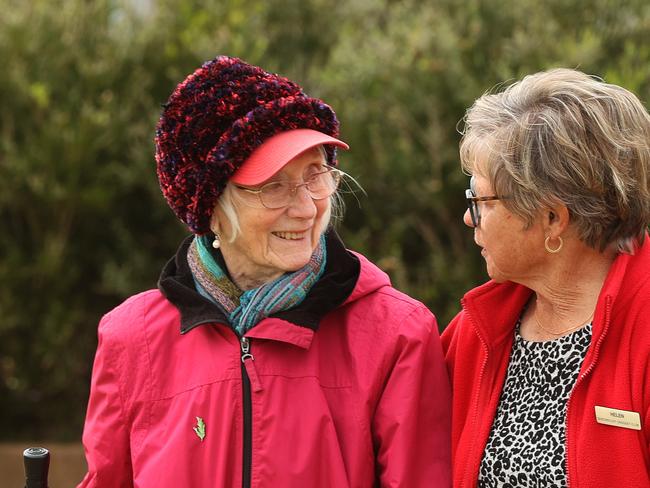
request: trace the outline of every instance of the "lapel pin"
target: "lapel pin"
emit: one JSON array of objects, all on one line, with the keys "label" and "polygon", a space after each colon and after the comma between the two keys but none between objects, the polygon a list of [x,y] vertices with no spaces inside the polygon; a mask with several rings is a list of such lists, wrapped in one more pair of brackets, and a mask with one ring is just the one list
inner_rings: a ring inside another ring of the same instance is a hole
[{"label": "lapel pin", "polygon": [[197,424],[196,425],[193,429],[201,441],[201,443],[204,439],[206,434],[206,427],[204,422],[202,418],[200,417],[196,417]]}]

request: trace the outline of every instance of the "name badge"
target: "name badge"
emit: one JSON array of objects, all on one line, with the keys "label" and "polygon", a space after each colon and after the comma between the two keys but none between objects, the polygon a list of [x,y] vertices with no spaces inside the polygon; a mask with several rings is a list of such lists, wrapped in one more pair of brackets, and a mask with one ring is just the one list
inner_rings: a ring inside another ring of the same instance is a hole
[{"label": "name badge", "polygon": [[630,429],[635,430],[641,430],[640,414],[636,412],[616,409],[607,407],[595,406],[595,411],[596,421],[601,424]]}]

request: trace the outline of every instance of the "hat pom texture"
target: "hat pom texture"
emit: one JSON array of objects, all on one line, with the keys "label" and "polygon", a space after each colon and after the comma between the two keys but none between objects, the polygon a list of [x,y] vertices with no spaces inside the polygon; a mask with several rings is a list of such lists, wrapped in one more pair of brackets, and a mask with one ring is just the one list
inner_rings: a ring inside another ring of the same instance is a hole
[{"label": "hat pom texture", "polygon": [[[259,145],[277,133],[295,129],[313,129],[338,138],[339,123],[333,110],[321,100],[307,96],[297,84],[285,78],[244,62],[237,58],[220,56],[203,65],[178,85],[163,108],[155,136],[157,172],[162,192],[173,211],[195,234],[204,234],[210,231],[210,220],[213,210],[229,179]],[[327,164],[336,165],[336,147],[326,145]]]}]

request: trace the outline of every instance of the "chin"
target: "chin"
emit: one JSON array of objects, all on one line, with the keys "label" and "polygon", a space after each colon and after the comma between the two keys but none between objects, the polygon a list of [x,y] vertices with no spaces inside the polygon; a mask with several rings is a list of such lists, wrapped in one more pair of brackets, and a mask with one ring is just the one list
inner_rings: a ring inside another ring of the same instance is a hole
[{"label": "chin", "polygon": [[285,272],[294,272],[300,269],[306,265],[309,261],[311,257],[311,253],[306,259],[302,259],[292,260],[285,262],[284,266]]},{"label": "chin", "polygon": [[506,281],[507,281],[500,273],[493,271],[495,270],[490,267],[492,266],[487,266],[487,267],[486,271],[490,279],[498,283],[502,283]]},{"label": "chin", "polygon": [[289,273],[297,271],[306,265],[311,258],[312,253],[306,251],[303,253],[293,253],[292,255],[283,257],[277,255],[273,260],[269,261],[269,264],[284,273]]},{"label": "chin", "polygon": [[498,283],[503,283],[509,281],[508,275],[503,273],[488,266],[487,269],[487,273],[490,279],[495,282]]},{"label": "chin", "polygon": [[504,283],[508,281],[508,280],[502,277],[497,276],[495,277],[490,276],[491,280],[497,283]]}]

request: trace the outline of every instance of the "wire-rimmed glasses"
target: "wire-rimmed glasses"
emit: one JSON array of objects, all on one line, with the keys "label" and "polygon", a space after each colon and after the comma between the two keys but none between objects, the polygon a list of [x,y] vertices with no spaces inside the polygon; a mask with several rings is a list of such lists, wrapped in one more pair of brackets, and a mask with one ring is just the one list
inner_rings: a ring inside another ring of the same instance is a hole
[{"label": "wire-rimmed glasses", "polygon": [[272,209],[276,209],[283,208],[289,205],[300,187],[305,187],[310,197],[315,200],[322,200],[332,195],[336,190],[341,180],[342,172],[333,167],[328,167],[322,171],[312,174],[306,178],[304,182],[298,184],[294,184],[289,181],[274,181],[255,189],[242,186],[236,185],[238,189],[257,195],[260,202],[265,208]]}]

